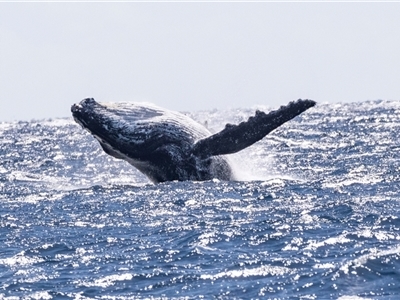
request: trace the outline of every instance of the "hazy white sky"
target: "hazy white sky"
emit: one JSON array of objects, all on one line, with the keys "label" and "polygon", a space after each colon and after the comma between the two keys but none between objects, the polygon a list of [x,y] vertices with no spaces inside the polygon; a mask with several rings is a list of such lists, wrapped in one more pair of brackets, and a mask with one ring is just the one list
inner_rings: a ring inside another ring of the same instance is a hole
[{"label": "hazy white sky", "polygon": [[259,104],[275,107],[297,98],[309,98],[321,102],[349,102],[380,99],[400,100],[400,3],[223,3],[0,3],[0,121],[23,120],[70,116],[70,105],[88,96],[100,101],[148,101],[170,109],[184,111],[230,107],[249,107]]}]

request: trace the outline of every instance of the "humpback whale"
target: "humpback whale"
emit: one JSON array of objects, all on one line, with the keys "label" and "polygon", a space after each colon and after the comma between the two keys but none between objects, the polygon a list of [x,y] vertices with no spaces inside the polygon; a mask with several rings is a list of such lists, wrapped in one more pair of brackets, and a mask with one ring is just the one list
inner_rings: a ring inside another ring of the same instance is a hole
[{"label": "humpback whale", "polygon": [[164,109],[148,103],[98,103],[92,98],[86,98],[79,103],[72,105],[71,110],[73,117],[77,123],[90,132],[98,141],[105,152],[113,157],[127,161],[148,177],[154,183],[177,180],[182,181],[188,180],[203,181],[215,178],[223,180],[235,180],[233,172],[225,155],[237,152],[257,142],[273,130],[305,111],[316,104],[313,100],[304,100],[300,99],[267,114],[257,110],[255,115],[237,125],[227,124],[223,130],[215,134],[211,134],[206,128],[184,114]]}]

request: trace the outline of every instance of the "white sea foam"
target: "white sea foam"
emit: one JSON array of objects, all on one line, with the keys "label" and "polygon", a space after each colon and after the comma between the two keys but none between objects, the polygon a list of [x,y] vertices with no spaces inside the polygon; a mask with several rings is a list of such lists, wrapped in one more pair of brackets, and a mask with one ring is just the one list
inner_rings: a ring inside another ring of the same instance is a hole
[{"label": "white sea foam", "polygon": [[221,278],[233,278],[261,276],[281,276],[287,274],[293,273],[295,270],[284,267],[273,266],[269,266],[261,266],[256,268],[252,268],[235,270],[226,271],[215,274],[203,274],[199,277],[202,279],[208,279],[215,280]]},{"label": "white sea foam", "polygon": [[124,273],[122,274],[118,274],[105,276],[94,280],[92,281],[75,281],[74,283],[79,285],[82,286],[88,287],[92,287],[96,286],[104,288],[111,286],[120,281],[128,281],[132,280],[134,276],[130,273]]}]

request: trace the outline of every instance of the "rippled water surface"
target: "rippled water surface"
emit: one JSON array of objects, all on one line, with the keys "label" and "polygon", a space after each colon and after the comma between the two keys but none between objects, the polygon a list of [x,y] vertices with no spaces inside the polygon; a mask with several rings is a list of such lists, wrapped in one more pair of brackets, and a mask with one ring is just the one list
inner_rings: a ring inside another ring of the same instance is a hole
[{"label": "rippled water surface", "polygon": [[[371,101],[361,103],[339,104],[321,104],[279,128],[258,143],[231,157],[242,181],[176,182],[154,185],[132,167],[105,154],[94,139],[70,119],[58,119],[42,121],[0,123],[0,298],[76,299],[177,298],[354,299],[398,299],[400,295],[400,174],[400,101]],[[238,123],[253,113],[253,109],[198,112],[189,114],[215,132],[222,129],[227,122]]]}]

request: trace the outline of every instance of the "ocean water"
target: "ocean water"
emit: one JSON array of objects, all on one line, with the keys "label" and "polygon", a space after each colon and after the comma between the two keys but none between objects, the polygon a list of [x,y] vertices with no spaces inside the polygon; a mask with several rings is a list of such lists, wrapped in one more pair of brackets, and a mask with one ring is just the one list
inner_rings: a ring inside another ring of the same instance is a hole
[{"label": "ocean water", "polygon": [[[154,185],[128,164],[106,155],[93,138],[70,118],[24,122],[0,122],[0,299],[211,299],[400,299],[400,101],[367,101],[362,103],[321,104],[282,126],[254,145],[230,157],[242,181],[173,182]],[[238,123],[254,113],[254,109],[191,112],[191,116],[215,132],[223,128],[226,122]]]}]

